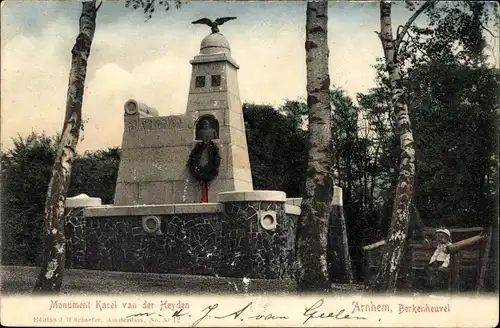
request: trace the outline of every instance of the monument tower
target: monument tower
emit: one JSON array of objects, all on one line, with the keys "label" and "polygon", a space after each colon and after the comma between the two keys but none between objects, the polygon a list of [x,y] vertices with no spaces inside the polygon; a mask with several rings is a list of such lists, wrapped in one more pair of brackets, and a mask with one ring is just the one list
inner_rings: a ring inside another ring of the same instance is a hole
[{"label": "monument tower", "polygon": [[205,139],[209,139],[217,146],[220,157],[219,174],[208,184],[208,202],[215,202],[218,192],[253,190],[251,172],[237,76],[238,65],[231,56],[231,49],[228,41],[219,31],[217,26],[232,18],[219,18],[213,22],[205,18],[194,23],[206,24],[212,26],[212,32],[202,40],[199,53],[191,60],[192,70],[186,113],[182,115],[159,117],[157,111],[134,100],[129,100],[125,105],[125,128],[123,137],[121,158],[114,201],[115,205],[197,203],[201,201],[202,186],[191,175],[186,164],[194,147]]}]

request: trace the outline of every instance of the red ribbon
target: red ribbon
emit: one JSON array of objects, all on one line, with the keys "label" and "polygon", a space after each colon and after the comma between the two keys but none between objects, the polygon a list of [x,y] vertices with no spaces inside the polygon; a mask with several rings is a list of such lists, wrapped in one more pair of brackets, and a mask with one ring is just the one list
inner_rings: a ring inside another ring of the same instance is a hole
[{"label": "red ribbon", "polygon": [[199,183],[201,184],[202,192],[202,197],[201,202],[204,203],[208,203],[208,185],[206,181],[201,179],[199,179]]}]

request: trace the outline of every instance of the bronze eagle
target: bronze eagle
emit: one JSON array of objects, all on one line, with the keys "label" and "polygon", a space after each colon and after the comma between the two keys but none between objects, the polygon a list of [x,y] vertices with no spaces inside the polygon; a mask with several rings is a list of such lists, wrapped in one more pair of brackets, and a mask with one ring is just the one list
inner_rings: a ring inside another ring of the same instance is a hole
[{"label": "bronze eagle", "polygon": [[238,17],[220,17],[222,18],[218,18],[214,21],[211,20],[207,18],[203,18],[192,22],[192,24],[205,24],[212,28],[211,29],[212,33],[218,33],[219,31],[218,25],[219,26],[226,22],[230,20],[236,19]]}]

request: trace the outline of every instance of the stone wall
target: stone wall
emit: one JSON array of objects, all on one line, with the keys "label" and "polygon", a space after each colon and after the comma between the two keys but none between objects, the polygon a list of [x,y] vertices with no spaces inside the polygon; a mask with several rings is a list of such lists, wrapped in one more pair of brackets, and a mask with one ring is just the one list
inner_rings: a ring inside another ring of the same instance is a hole
[{"label": "stone wall", "polygon": [[212,274],[217,266],[221,232],[218,214],[213,213],[199,214],[160,215],[161,225],[161,233],[152,235],[144,232],[141,217],[124,216],[103,218],[102,217],[86,218],[87,224],[87,245],[86,254],[87,268],[100,270],[153,273],[175,273]]},{"label": "stone wall", "polygon": [[65,234],[67,239],[66,246],[66,258],[65,267],[70,269],[75,268],[84,268],[86,264],[86,248],[87,243],[86,236],[86,221],[83,216],[83,208],[70,208],[66,214]]},{"label": "stone wall", "polygon": [[[66,217],[67,247],[66,268],[116,271],[152,273],[170,273],[275,279],[290,279],[294,277],[295,247],[295,228],[299,210],[295,206],[285,205],[284,196],[282,201],[261,200],[195,204],[127,206],[101,206],[86,208],[74,208],[69,210]],[[154,233],[147,232],[142,219],[149,216],[156,216],[160,222],[160,229]],[[270,213],[275,213],[276,226],[268,230],[264,229],[259,222],[262,213]]]},{"label": "stone wall", "polygon": [[[223,230],[228,232],[227,238],[222,239],[221,270],[225,276],[246,276],[254,278],[277,279],[294,279],[295,245],[295,232],[298,216],[293,214],[286,214],[283,203],[261,201],[244,201],[225,204],[224,211],[222,215],[222,224]],[[271,231],[264,229],[259,223],[259,211],[276,211],[277,227]]]},{"label": "stone wall", "polygon": [[221,270],[225,276],[244,276],[253,278],[274,279],[293,279],[295,275],[295,234],[299,211],[297,207],[285,204],[286,200],[286,193],[275,191],[252,191],[250,192],[227,192],[219,193],[218,199],[224,206],[222,214],[222,227],[224,232],[229,233],[228,238],[222,241]]},{"label": "stone wall", "polygon": [[[300,198],[285,198],[284,192],[272,191],[247,191],[243,192],[223,192],[218,194],[218,203],[120,206],[105,205],[82,208],[85,202],[93,199],[83,197],[78,201],[68,198],[66,219],[67,249],[66,268],[151,273],[170,273],[270,279],[294,279],[296,270],[295,242],[297,222],[300,212]],[[341,191],[336,189],[336,196],[332,204],[329,237],[329,270],[333,281],[345,281],[352,280],[349,251],[343,247],[347,240],[342,212]],[[153,233],[145,228],[143,220],[151,216],[158,218],[159,230]]]}]

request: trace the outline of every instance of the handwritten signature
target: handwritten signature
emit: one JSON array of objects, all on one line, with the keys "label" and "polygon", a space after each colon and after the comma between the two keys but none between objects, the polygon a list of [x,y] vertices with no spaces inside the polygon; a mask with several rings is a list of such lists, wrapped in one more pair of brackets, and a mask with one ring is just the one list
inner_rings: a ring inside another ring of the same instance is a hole
[{"label": "handwritten signature", "polygon": [[[246,320],[286,320],[291,319],[287,316],[270,314],[265,312],[254,315],[254,302],[250,302],[243,307],[235,311],[228,314],[221,314],[221,310],[218,303],[211,304],[202,310],[202,315],[197,318],[190,326],[195,327],[207,318],[220,320],[225,319],[230,319],[243,321]],[[367,319],[366,317],[354,316],[345,313],[346,309],[335,310],[333,311],[321,310],[324,303],[324,299],[320,299],[313,304],[305,307],[305,311],[303,312],[303,316],[305,319],[302,324],[306,324],[309,320],[316,319],[327,319],[348,320],[352,319],[363,320]],[[143,312],[129,315],[125,318],[138,317],[150,317],[154,316],[167,317],[163,315],[155,312]],[[176,311],[169,317],[175,318],[186,317],[193,317],[189,312],[184,312],[184,308]]]},{"label": "handwritten signature", "polygon": [[[201,321],[208,317],[220,320],[221,319],[225,319],[229,318],[236,319],[240,318],[240,322],[244,320],[242,316],[245,311],[252,308],[253,302],[250,302],[242,308],[229,314],[215,316],[217,315],[210,316],[210,314],[220,306],[216,303],[211,305],[203,309],[202,312],[205,312],[204,315],[197,319],[191,326],[194,327],[198,325]],[[246,317],[246,319],[261,320],[285,320],[290,318],[286,316],[276,316],[272,314],[264,314],[259,314]]]},{"label": "handwritten signature", "polygon": [[343,313],[347,310],[343,309],[337,311],[329,312],[328,314],[317,310],[323,305],[324,301],[323,299],[320,299],[311,306],[306,307],[303,314],[306,318],[303,323],[304,324],[311,319],[321,319],[332,318],[336,319],[341,320],[351,319],[366,320],[366,317],[352,316],[348,314]]}]

